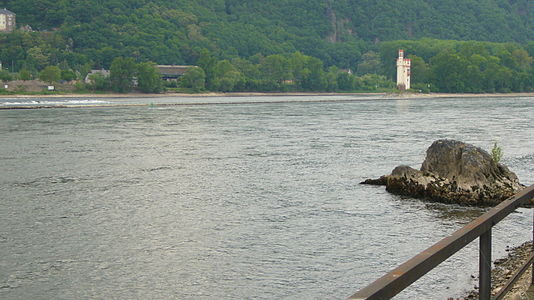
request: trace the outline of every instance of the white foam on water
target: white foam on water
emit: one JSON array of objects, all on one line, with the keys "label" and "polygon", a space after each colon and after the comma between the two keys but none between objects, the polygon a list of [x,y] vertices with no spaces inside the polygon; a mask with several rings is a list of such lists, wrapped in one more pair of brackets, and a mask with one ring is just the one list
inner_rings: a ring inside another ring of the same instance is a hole
[{"label": "white foam on water", "polygon": [[22,101],[6,102],[0,103],[0,105],[5,106],[33,105],[37,106],[40,105],[88,105],[103,104],[107,104],[112,103],[108,101],[98,100],[77,99],[75,100],[43,100],[45,101],[40,100]]}]

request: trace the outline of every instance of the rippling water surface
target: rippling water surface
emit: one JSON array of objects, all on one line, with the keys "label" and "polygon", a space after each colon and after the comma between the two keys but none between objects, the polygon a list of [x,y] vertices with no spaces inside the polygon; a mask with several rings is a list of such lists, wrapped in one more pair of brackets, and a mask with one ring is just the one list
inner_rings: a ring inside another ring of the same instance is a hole
[{"label": "rippling water surface", "polygon": [[[0,299],[343,299],[482,213],[484,210],[431,203],[390,195],[381,187],[358,185],[360,180],[385,174],[400,163],[419,168],[427,148],[435,139],[455,138],[488,149],[497,141],[504,149],[504,161],[526,185],[534,183],[534,98],[421,99],[417,100],[352,100],[350,96],[335,98],[219,98],[203,105],[153,106],[19,110],[0,110]],[[399,299],[445,299],[449,296],[459,296],[477,284],[470,278],[478,272],[478,246],[476,242],[398,296]],[[518,245],[530,238],[532,211],[522,208],[494,229],[494,258],[504,256],[506,245]],[[182,100],[146,98],[128,101],[138,104]],[[232,106],[209,103],[233,102]],[[341,102],[320,102],[324,100],[346,100]]]}]

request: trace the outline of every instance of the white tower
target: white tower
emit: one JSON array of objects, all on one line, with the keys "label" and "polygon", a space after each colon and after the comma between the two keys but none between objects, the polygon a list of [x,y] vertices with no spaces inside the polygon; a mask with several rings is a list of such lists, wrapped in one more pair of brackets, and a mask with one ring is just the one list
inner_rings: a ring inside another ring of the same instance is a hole
[{"label": "white tower", "polygon": [[397,88],[400,90],[406,90],[410,89],[410,78],[411,60],[409,59],[405,59],[404,56],[404,50],[400,49],[399,50],[399,56],[396,63],[397,67]]}]

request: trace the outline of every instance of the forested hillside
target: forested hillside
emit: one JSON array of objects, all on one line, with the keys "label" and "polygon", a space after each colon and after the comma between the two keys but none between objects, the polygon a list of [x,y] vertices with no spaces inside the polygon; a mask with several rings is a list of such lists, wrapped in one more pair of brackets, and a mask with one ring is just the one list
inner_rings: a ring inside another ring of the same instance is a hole
[{"label": "forested hillside", "polygon": [[66,43],[74,52],[86,54],[92,60],[110,66],[109,56],[132,56],[165,64],[194,63],[201,49],[207,48],[221,58],[248,57],[259,53],[263,55],[299,52],[319,58],[327,64],[345,68],[354,65],[354,57],[359,57],[370,42],[391,40],[429,38],[463,40],[477,40],[503,42],[524,42],[534,39],[534,2],[527,0],[442,0],[438,1],[420,0],[391,1],[387,0],[270,0],[264,1],[236,0],[4,0],[2,6],[16,13],[19,25],[28,24],[37,30],[59,30]]},{"label": "forested hillside", "polygon": [[[513,43],[503,47],[510,53],[517,48],[529,49],[528,43],[534,40],[534,2],[530,0],[411,0],[399,1],[377,0],[121,0],[2,0],[0,5],[16,13],[18,26],[30,25],[35,32],[18,32],[0,35],[0,60],[14,72],[24,69],[35,73],[50,65],[58,65],[62,69],[72,69],[79,72],[92,68],[109,68],[115,57],[132,57],[137,63],[150,61],[160,64],[198,64],[203,59],[228,60],[243,76],[246,71],[239,68],[237,60],[242,59],[259,68],[266,56],[279,55],[287,58],[297,53],[319,59],[325,69],[332,66],[358,71],[359,75],[376,74],[392,77],[392,71],[388,65],[392,58],[384,56],[383,44],[388,41],[407,40],[417,41],[424,38],[447,40],[470,40]],[[430,63],[431,56],[412,52]],[[497,53],[493,50],[481,55],[497,57]],[[293,74],[276,81],[293,80]],[[454,48],[456,44],[447,43],[445,48]],[[435,56],[439,49],[434,49]]]}]

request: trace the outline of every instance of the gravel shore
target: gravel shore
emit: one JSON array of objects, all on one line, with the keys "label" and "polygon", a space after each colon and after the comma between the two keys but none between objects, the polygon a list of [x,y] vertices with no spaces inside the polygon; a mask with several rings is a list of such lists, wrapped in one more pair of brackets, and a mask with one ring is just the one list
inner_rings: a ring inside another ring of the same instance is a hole
[{"label": "gravel shore", "polygon": [[[526,261],[533,251],[532,240],[514,248],[507,248],[508,256],[504,258],[496,260],[494,263],[494,267],[492,270],[492,295],[494,295],[502,289],[506,283],[519,269]],[[529,268],[503,299],[512,300],[529,299],[526,294],[527,289],[530,287],[531,283],[532,274],[531,272],[532,268]],[[464,297],[457,300],[474,299],[478,299],[478,289],[475,289]]]},{"label": "gravel shore", "polygon": [[167,93],[150,94],[142,93],[126,93],[120,94],[118,93],[72,94],[67,93],[63,94],[29,95],[0,95],[0,98],[62,98],[81,97],[104,98],[125,98],[168,97],[238,97],[267,96],[271,97],[280,96],[382,96],[388,99],[407,99],[430,98],[465,98],[488,97],[534,97],[534,93],[489,93],[485,94],[469,93],[406,93],[328,93],[306,92],[228,92],[230,93],[214,92],[196,93],[192,94],[184,93],[172,93]]}]

